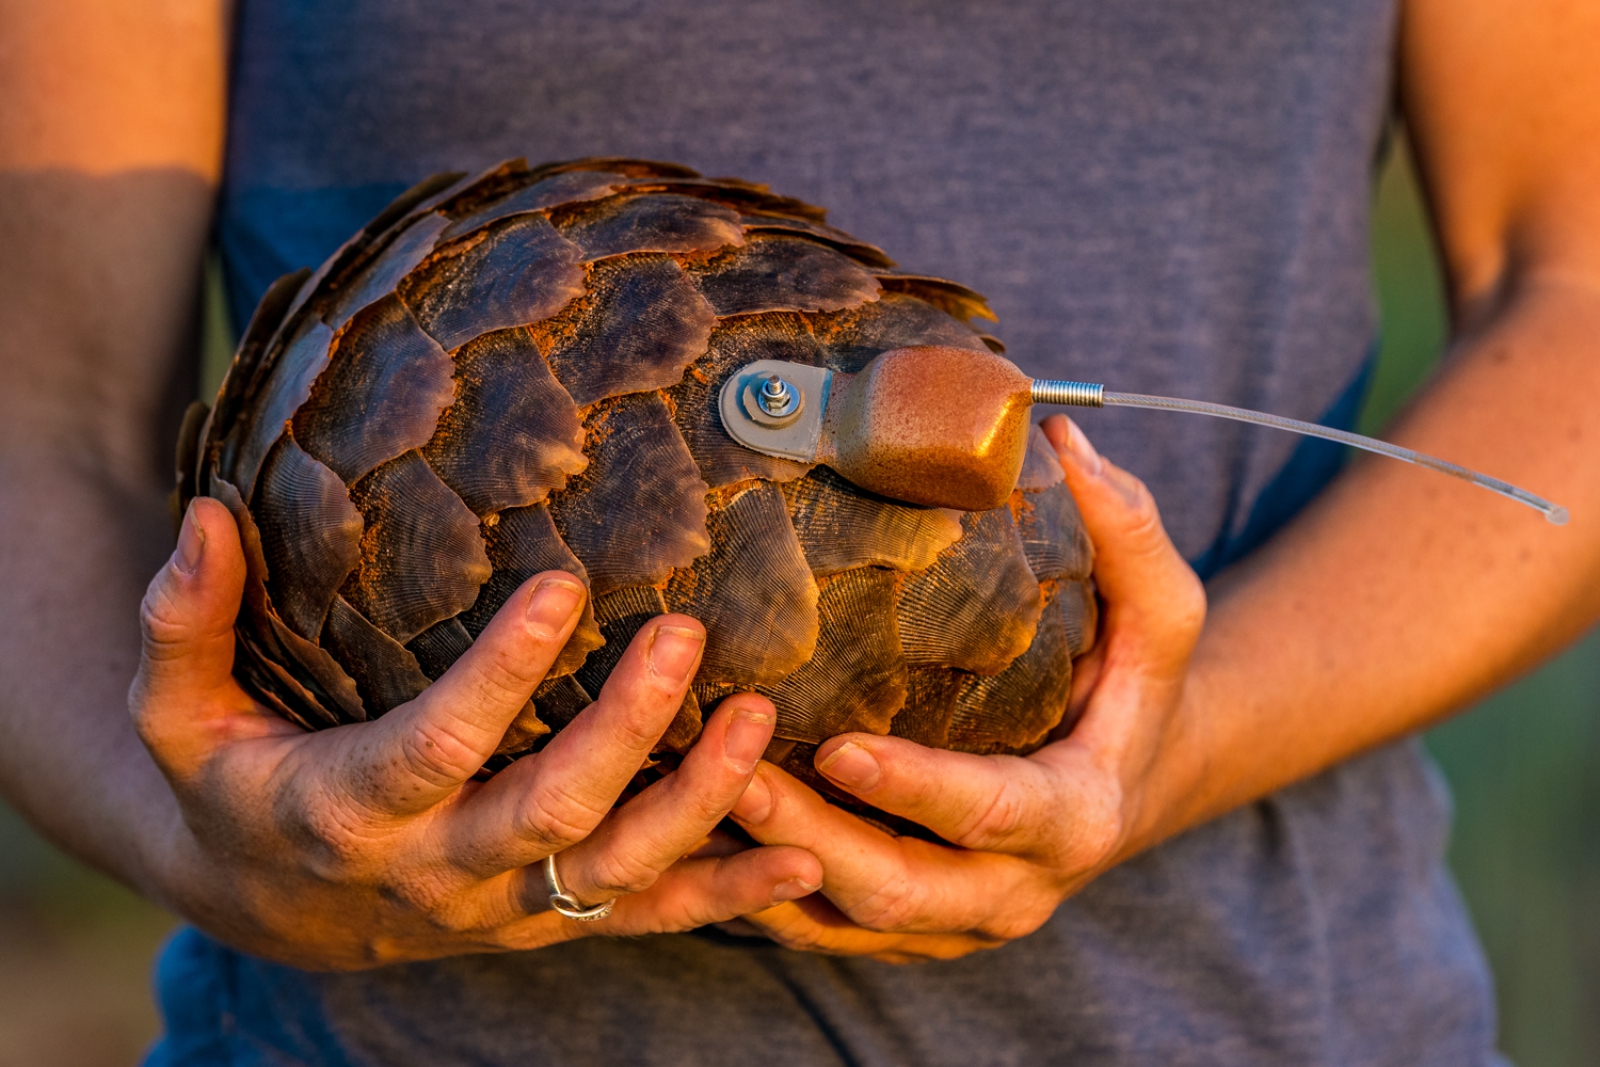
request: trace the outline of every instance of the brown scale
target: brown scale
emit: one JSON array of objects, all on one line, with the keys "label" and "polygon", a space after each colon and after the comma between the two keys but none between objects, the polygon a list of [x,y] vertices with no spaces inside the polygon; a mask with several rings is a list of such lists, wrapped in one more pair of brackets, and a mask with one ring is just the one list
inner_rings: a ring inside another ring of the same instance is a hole
[{"label": "brown scale", "polygon": [[848,311],[816,318],[814,328],[818,339],[825,347],[827,367],[848,373],[858,373],[869,361],[884,351],[903,347],[935,345],[985,351],[985,344],[972,330],[938,308],[916,297],[886,291],[879,300]]},{"label": "brown scale", "polygon": [[411,652],[377,627],[342,597],[334,597],[321,637],[322,644],[353,678],[364,702],[373,717],[381,715],[419,696],[431,682]]},{"label": "brown scale", "polygon": [[465,344],[455,352],[456,401],[443,413],[423,454],[438,475],[480,516],[541,501],[587,465],[583,453],[584,432],[573,400],[551,372],[527,328],[516,328],[489,333]]},{"label": "brown scale", "polygon": [[603,198],[626,186],[628,179],[619,174],[603,171],[574,171],[555,175],[535,182],[456,218],[443,233],[442,240],[452,240],[500,220],[518,215],[536,213],[560,206]]},{"label": "brown scale", "polygon": [[351,498],[362,513],[366,528],[361,539],[361,564],[341,591],[355,609],[395,640],[403,643],[440,620],[459,614],[473,603],[491,571],[476,515],[440,480],[420,454],[413,451],[382,466],[350,489]]},{"label": "brown scale", "polygon": [[778,709],[777,737],[816,743],[843,732],[858,731],[884,734],[907,698],[907,667],[898,639],[895,605],[899,575],[883,568],[867,567],[832,576],[821,583],[816,611],[824,623],[816,637],[813,653],[777,681],[757,686]]},{"label": "brown scale", "polygon": [[323,709],[315,696],[297,681],[289,671],[279,663],[277,658],[261,649],[253,638],[253,634],[241,631],[236,634],[234,675],[255,698],[288,720],[308,731],[341,724],[340,720]]},{"label": "brown scale", "polygon": [[707,516],[710,552],[673,573],[666,590],[666,602],[671,609],[691,616],[704,623],[708,635],[699,675],[704,681],[740,684],[774,683],[807,662],[816,646],[818,629],[817,587],[793,529],[781,491],[774,485],[762,482]]},{"label": "brown scale", "polygon": [[703,198],[732,207],[743,213],[765,214],[823,223],[826,217],[825,210],[797,199],[772,193],[767,185],[741,181],[737,179],[708,179],[697,177],[642,179],[636,183],[639,191],[657,192]]},{"label": "brown scale", "polygon": [[430,255],[450,220],[437,213],[431,212],[418,218],[392,238],[375,258],[365,265],[349,286],[337,292],[322,319],[336,331],[363,308],[394,292],[399,282]]},{"label": "brown scale", "polygon": [[1003,672],[987,677],[972,677],[964,684],[948,728],[947,745],[954,750],[982,753],[1027,751],[1038,747],[1061,721],[1067,706],[1071,685],[1071,650],[1066,616],[1059,598],[1054,598],[1042,609],[1034,641]]},{"label": "brown scale", "polygon": [[745,243],[739,212],[708,200],[676,195],[619,196],[592,206],[566,220],[557,220],[560,233],[582,249],[585,262],[632,253],[708,253]]},{"label": "brown scale", "polygon": [[441,414],[455,398],[454,365],[448,354],[423,331],[403,304],[391,294],[358,314],[337,337],[332,360],[311,388],[310,397],[294,417],[294,435],[304,449],[331,468],[348,483],[354,483],[381,464],[426,443],[432,437]]},{"label": "brown scale", "polygon": [[1065,474],[1054,448],[1045,436],[1039,425],[1033,425],[1016,488],[1025,491],[1035,491],[1049,488],[1064,481]]},{"label": "brown scale", "polygon": [[595,596],[623,586],[659,584],[676,567],[686,566],[710,548],[706,527],[706,488],[660,394],[644,392],[602,403],[590,414],[586,426],[588,467],[549,501],[550,513],[563,539],[586,567]]},{"label": "brown scale", "polygon": [[593,698],[574,676],[569,674],[547,679],[536,689],[533,698],[540,719],[558,731],[565,728],[585,708],[593,702]]},{"label": "brown scale", "polygon": [[[311,274],[303,269],[279,278],[270,286],[251,317],[203,427],[198,450],[201,464],[196,473],[198,477],[215,450],[221,450],[219,468],[234,474],[238,451],[251,423],[256,421],[252,416],[252,406],[256,403],[259,385],[269,370],[269,356],[275,356],[272,343],[284,321],[289,305]],[[256,454],[250,473],[252,481],[266,450],[263,446]],[[199,496],[205,489],[198,480],[187,491]]]},{"label": "brown scale", "polygon": [[[652,619],[668,611],[660,590],[650,586],[630,586],[595,596],[594,604],[595,615],[605,642],[603,646],[591,653],[573,677],[578,692],[600,696],[605,680],[620,661],[637,632]],[[686,751],[700,732],[702,725],[700,708],[692,688],[686,695],[675,717],[658,743],[658,747],[680,753]],[[570,708],[575,703],[573,686],[551,687],[556,701]],[[552,703],[552,693],[545,693],[545,703]],[[535,703],[540,702],[540,693],[535,691]]]},{"label": "brown scale", "polygon": [[752,236],[743,247],[718,255],[696,274],[697,284],[720,318],[774,311],[827,312],[845,309],[878,299],[881,285],[869,270],[843,254],[813,241],[785,236]]},{"label": "brown scale", "polygon": [[537,322],[552,315],[585,291],[580,249],[560,236],[543,215],[520,215],[493,224],[443,248],[401,282],[398,291],[424,329],[448,351],[491,331]]},{"label": "brown scale", "polygon": [[1087,579],[1093,571],[1094,551],[1075,501],[1065,482],[1032,493],[1020,491],[1013,494],[1013,510],[1029,566],[1038,579]]},{"label": "brown scale", "polygon": [[262,385],[253,418],[241,427],[243,431],[230,471],[242,493],[252,494],[262,463],[274,444],[283,434],[291,419],[311,395],[314,382],[328,365],[333,331],[320,321],[307,319],[293,341],[285,348],[270,376]]},{"label": "brown scale", "polygon": [[933,748],[948,748],[950,727],[963,687],[974,676],[952,668],[942,667],[915,667],[908,671],[908,698],[905,706],[893,719],[890,726],[890,734]]},{"label": "brown scale", "polygon": [[284,620],[302,636],[313,640],[320,630],[332,598],[360,561],[363,517],[350,500],[344,483],[334,472],[302,450],[290,435],[284,434],[269,455],[261,475],[253,509],[271,582],[272,596]]},{"label": "brown scale", "polygon": [[707,355],[688,369],[680,383],[667,391],[675,407],[675,418],[703,478],[713,490],[753,479],[783,482],[802,476],[812,465],[760,454],[733,441],[723,428],[718,406],[721,387],[731,374],[756,359],[775,359],[822,367],[823,353],[802,316],[785,313],[764,315],[721,322],[710,335]]},{"label": "brown scale", "polygon": [[805,476],[782,486],[794,528],[813,575],[827,575],[865,565],[879,565],[901,571],[916,571],[930,566],[938,555],[963,535],[958,512],[906,505],[859,490],[829,469],[820,466]]},{"label": "brown scale", "polygon": [[548,339],[545,347],[549,365],[580,408],[610,397],[668,387],[681,382],[685,368],[705,354],[717,317],[678,264],[666,256],[630,256],[594,265],[586,296],[559,316],[540,325],[537,333]]},{"label": "brown scale", "polygon": [[958,283],[937,277],[897,271],[878,271],[875,276],[884,290],[914,296],[938,308],[964,323],[970,323],[974,317],[997,322],[996,316],[982,295]]},{"label": "brown scale", "polygon": [[895,268],[895,262],[876,246],[864,242],[841,230],[823,223],[787,217],[755,213],[740,216],[744,231],[750,234],[769,234],[773,233],[801,235],[835,249],[868,266],[886,269]]},{"label": "brown scale", "polygon": [[1024,547],[1009,508],[1003,507],[989,511],[962,515],[964,535],[928,569],[905,578],[899,612],[900,634],[908,662],[914,666],[948,666],[986,675],[998,673],[1026,649],[1033,638],[1040,612],[1040,588],[1028,565]]},{"label": "brown scale", "polygon": [[[229,508],[238,526],[247,568],[242,610],[236,623],[236,631],[260,650],[276,652],[280,665],[292,675],[296,685],[316,696],[311,711],[319,717],[336,722],[364,721],[366,713],[353,681],[322,648],[293,632],[278,616],[265,586],[269,577],[259,529],[234,485],[215,475],[210,481],[211,494]],[[280,699],[298,699],[298,691],[292,687],[276,692]]]},{"label": "brown scale", "polygon": [[[493,524],[484,524],[483,535],[493,570],[473,605],[458,618],[471,638],[475,638],[516,590],[535,574],[550,570],[564,570],[588,584],[588,571],[560,537],[546,507],[542,504],[503,511]],[[586,598],[580,622],[546,676],[551,678],[575,672],[590,652],[604,644],[594,616],[592,603]]]},{"label": "brown scale", "polygon": [[1086,654],[1093,646],[1096,639],[1099,617],[1099,612],[1094,583],[1087,580],[1061,583],[1057,596],[1058,606],[1067,634],[1067,643],[1072,655],[1076,657]]}]

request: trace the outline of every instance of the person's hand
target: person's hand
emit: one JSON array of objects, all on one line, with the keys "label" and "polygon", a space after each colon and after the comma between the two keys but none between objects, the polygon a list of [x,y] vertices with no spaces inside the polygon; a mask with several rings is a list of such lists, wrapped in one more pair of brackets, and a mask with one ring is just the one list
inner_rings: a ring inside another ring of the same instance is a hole
[{"label": "person's hand", "polygon": [[1110,866],[1170,831],[1155,805],[1166,757],[1190,722],[1179,712],[1188,662],[1205,617],[1205,596],[1200,581],[1171,545],[1149,492],[1135,477],[1100,459],[1077,428],[1059,415],[1043,424],[1058,453],[1096,549],[1095,577],[1104,605],[1098,647],[1078,663],[1072,698],[1083,714],[1070,733],[1025,758],[938,751],[893,737],[848,733],[819,747],[814,764],[828,780],[872,805],[932,829],[955,847],[885,833],[840,809],[780,770],[765,762],[733,810],[733,818],[757,843],[805,847],[823,862],[822,892],[747,916],[733,929],[754,929],[789,947],[838,954],[863,954],[894,962],[958,956],[1027,935],[1045,922],[1063,900]]},{"label": "person's hand", "polygon": [[[543,748],[483,782],[473,780],[579,620],[584,587],[561,571],[537,575],[514,594],[467,653],[419,698],[374,721],[308,734],[252,700],[233,678],[234,634],[245,571],[236,525],[221,503],[201,498],[190,506],[174,556],[152,582],[143,605],[144,653],[129,705],[139,733],[170,783],[181,815],[163,830],[160,897],[195,924],[247,952],[306,968],[345,969],[470,952],[534,948],[582,935],[680,932],[811,893],[822,881],[817,859],[798,847],[779,847],[691,857],[746,787],[775,722],[771,703],[746,694],[724,700],[679,768],[614,809],[615,803],[672,719],[699,661],[705,631],[687,616],[664,615],[642,628],[592,704]],[[568,893],[588,906],[619,897],[609,918],[577,923],[547,910],[548,893],[539,862],[553,853]]]}]

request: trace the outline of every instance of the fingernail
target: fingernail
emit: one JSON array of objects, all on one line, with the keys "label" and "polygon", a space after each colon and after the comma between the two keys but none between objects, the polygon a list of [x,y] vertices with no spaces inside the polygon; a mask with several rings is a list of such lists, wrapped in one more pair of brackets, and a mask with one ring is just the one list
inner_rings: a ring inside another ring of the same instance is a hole
[{"label": "fingernail", "polygon": [[653,672],[675,685],[685,681],[694,667],[704,642],[704,635],[700,631],[684,627],[662,625],[657,628],[648,653],[649,665]]},{"label": "fingernail", "polygon": [[725,737],[725,758],[740,773],[748,773],[753,770],[756,762],[763,754],[771,734],[774,718],[771,713],[754,709],[748,710],[741,709],[734,716],[727,729]]},{"label": "fingernail", "polygon": [[575,581],[556,578],[549,578],[541,581],[535,589],[526,609],[526,621],[531,627],[543,630],[549,636],[553,636],[561,630],[576,611],[584,593],[583,587]]},{"label": "fingernail", "polygon": [[811,894],[821,889],[820,884],[812,884],[800,878],[794,878],[780,884],[773,889],[771,896],[772,903],[776,904],[791,901]]},{"label": "fingernail", "polygon": [[881,778],[881,768],[875,756],[852,741],[839,747],[818,765],[818,770],[831,779],[854,790],[862,791],[874,788]]},{"label": "fingernail", "polygon": [[1103,461],[1075,421],[1068,419],[1067,449],[1069,454],[1076,464],[1092,476],[1098,477],[1103,471]]},{"label": "fingernail", "polygon": [[773,804],[772,793],[759,771],[731,810],[731,814],[740,821],[750,824],[760,824],[770,815]]},{"label": "fingernail", "polygon": [[173,559],[175,568],[184,575],[193,575],[201,562],[205,541],[205,535],[195,518],[193,505],[191,504],[182,523]]}]

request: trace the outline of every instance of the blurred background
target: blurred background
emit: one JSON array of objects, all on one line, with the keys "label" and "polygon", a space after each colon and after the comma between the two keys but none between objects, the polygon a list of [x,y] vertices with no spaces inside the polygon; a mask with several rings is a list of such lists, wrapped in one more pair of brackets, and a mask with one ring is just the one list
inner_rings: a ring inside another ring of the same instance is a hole
[{"label": "blurred background", "polygon": [[[1572,1067],[1600,1063],[1600,636],[1592,635],[1557,660],[1431,734],[1428,741],[1453,786],[1458,812],[1450,857],[1498,978],[1503,1050],[1522,1067]],[[0,1067],[117,1067],[135,1063],[158,1029],[149,991],[150,962],[173,923],[164,913],[64,857],[0,805]],[[1407,154],[1398,140],[1379,180],[1372,238],[1385,332],[1380,363],[1361,429],[1376,434],[1436,365],[1446,330],[1439,271]],[[206,396],[213,391],[231,345],[214,270],[205,331],[209,350]]]}]

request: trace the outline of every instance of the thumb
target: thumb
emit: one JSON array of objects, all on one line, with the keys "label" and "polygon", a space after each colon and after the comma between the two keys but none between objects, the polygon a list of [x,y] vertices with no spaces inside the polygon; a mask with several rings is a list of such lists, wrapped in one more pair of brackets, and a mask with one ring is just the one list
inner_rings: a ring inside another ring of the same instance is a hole
[{"label": "thumb", "polygon": [[1041,425],[1062,462],[1068,487],[1078,505],[1096,553],[1093,577],[1106,606],[1106,643],[1134,637],[1146,646],[1144,652],[1162,659],[1169,655],[1185,661],[1203,625],[1206,603],[1203,585],[1168,537],[1152,494],[1137,477],[1100,457],[1077,425],[1063,415],[1053,415]]},{"label": "thumb", "polygon": [[[173,554],[150,583],[141,606],[142,651],[138,671],[130,692],[130,708],[141,735],[160,760],[179,732],[187,734],[220,694],[243,696],[232,676],[234,652],[234,625],[240,606],[245,578],[245,564],[236,523],[224,504],[210,498],[195,498],[187,509]],[[239,711],[240,700],[228,700],[228,713]]]}]

